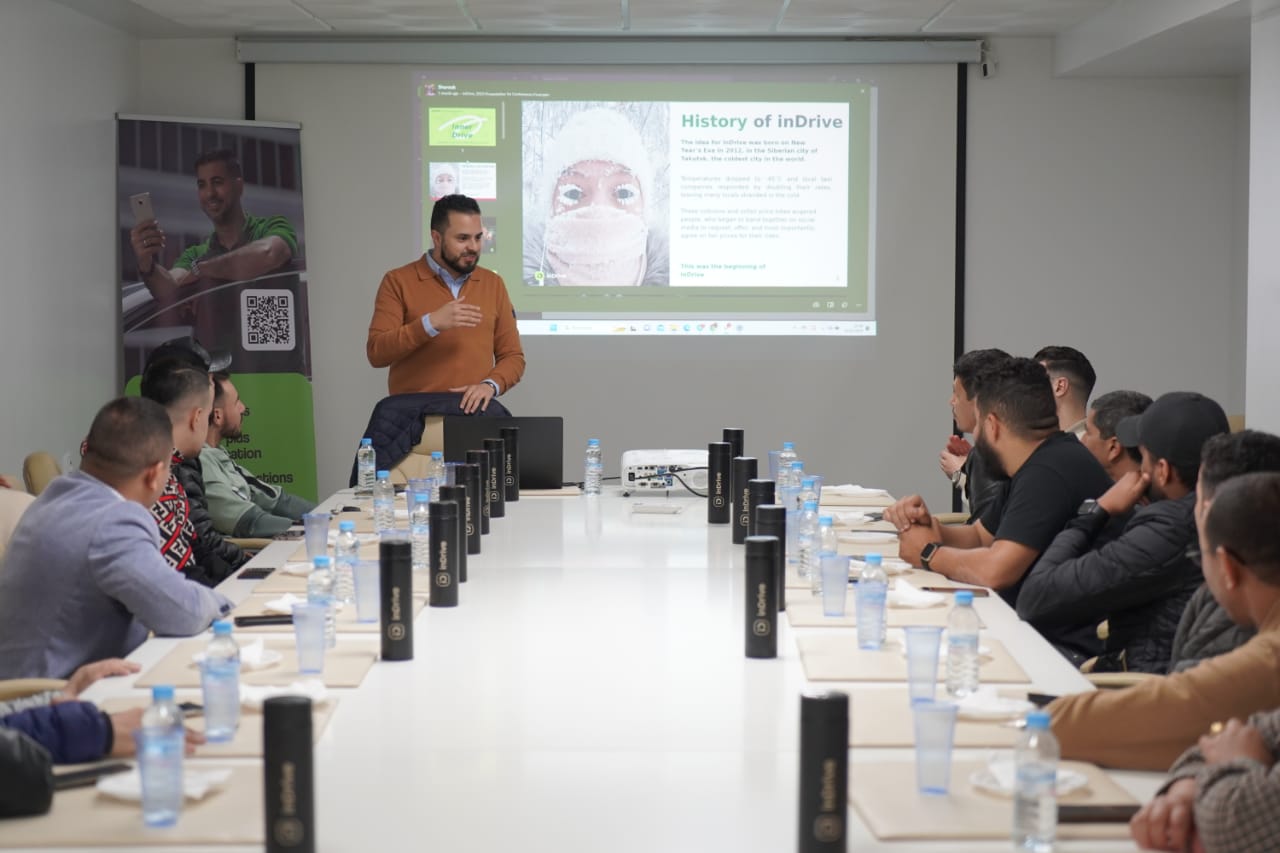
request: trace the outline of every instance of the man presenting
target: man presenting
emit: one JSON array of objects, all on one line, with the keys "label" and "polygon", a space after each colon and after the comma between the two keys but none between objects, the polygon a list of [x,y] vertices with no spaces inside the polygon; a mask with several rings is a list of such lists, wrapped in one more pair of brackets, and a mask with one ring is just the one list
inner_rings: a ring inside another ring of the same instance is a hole
[{"label": "man presenting", "polygon": [[461,392],[461,407],[467,414],[485,410],[492,399],[517,384],[526,365],[513,308],[502,278],[477,265],[484,231],[478,204],[467,196],[451,195],[436,201],[431,218],[432,250],[419,260],[386,273],[379,287],[367,340],[367,357],[374,368],[389,367],[388,390],[391,395],[424,392]]}]

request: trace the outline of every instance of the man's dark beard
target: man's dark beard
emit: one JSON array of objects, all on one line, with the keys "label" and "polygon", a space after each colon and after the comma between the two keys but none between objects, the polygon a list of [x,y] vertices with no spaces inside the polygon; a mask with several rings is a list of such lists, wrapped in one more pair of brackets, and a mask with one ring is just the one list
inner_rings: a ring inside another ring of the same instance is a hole
[{"label": "man's dark beard", "polygon": [[974,448],[980,455],[981,460],[991,475],[1000,478],[1009,478],[1008,474],[994,447],[988,442],[984,434],[979,433],[975,437]]}]

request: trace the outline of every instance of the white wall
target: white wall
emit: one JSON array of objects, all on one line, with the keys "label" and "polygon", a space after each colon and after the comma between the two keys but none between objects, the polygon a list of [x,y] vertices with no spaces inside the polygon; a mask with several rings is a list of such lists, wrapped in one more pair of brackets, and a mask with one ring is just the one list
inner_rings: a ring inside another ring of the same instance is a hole
[{"label": "white wall", "polygon": [[237,61],[234,41],[227,38],[203,39],[142,39],[139,43],[140,68],[137,112],[146,115],[239,120],[244,118],[244,66]]},{"label": "white wall", "polygon": [[1280,318],[1280,15],[1279,11],[1252,23],[1251,139],[1248,271],[1249,318],[1247,360],[1247,415],[1250,426],[1280,433],[1280,391],[1276,386],[1277,367],[1280,363],[1280,336],[1276,328]]},{"label": "white wall", "polygon": [[134,109],[138,69],[137,40],[47,0],[13,0],[0,5],[0,182],[6,197],[0,230],[0,306],[0,356],[4,403],[0,407],[0,471],[18,473],[25,453],[42,448],[60,456],[77,450],[95,412],[116,390],[118,353],[115,204],[115,112]]},{"label": "white wall", "polygon": [[969,347],[996,346],[1027,355],[1046,344],[1073,345],[1088,355],[1099,375],[1098,392],[1129,387],[1154,395],[1176,389],[1197,390],[1217,398],[1229,413],[1244,410],[1243,354],[1245,273],[1238,234],[1245,220],[1245,193],[1240,166],[1243,121],[1238,79],[1053,79],[1049,40],[996,40],[999,75],[987,80],[970,76],[968,238],[966,342]]}]

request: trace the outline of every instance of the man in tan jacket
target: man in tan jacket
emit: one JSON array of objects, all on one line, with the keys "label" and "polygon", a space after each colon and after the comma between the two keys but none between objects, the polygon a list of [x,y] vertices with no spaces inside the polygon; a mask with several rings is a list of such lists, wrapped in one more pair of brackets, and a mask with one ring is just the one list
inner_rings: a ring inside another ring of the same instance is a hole
[{"label": "man in tan jacket", "polygon": [[1280,707],[1280,535],[1273,521],[1280,516],[1280,473],[1247,474],[1225,482],[1213,496],[1200,494],[1196,513],[1205,579],[1214,597],[1235,623],[1258,628],[1258,635],[1232,652],[1203,661],[1194,668],[1117,691],[1099,691],[1062,697],[1048,706],[1064,759],[1086,760],[1117,768],[1164,771],[1216,723]]}]

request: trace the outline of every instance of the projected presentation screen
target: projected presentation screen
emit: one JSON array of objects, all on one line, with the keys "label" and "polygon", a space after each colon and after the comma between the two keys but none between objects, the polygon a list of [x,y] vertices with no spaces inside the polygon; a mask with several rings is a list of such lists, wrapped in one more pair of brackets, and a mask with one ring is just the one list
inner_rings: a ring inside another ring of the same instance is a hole
[{"label": "projected presentation screen", "polygon": [[875,335],[876,87],[858,82],[765,82],[709,77],[603,79],[561,75],[553,79],[448,79],[438,72],[415,75],[423,250],[431,249],[430,216],[435,199],[458,192],[479,201],[485,236],[480,263],[504,277],[524,335]]}]

